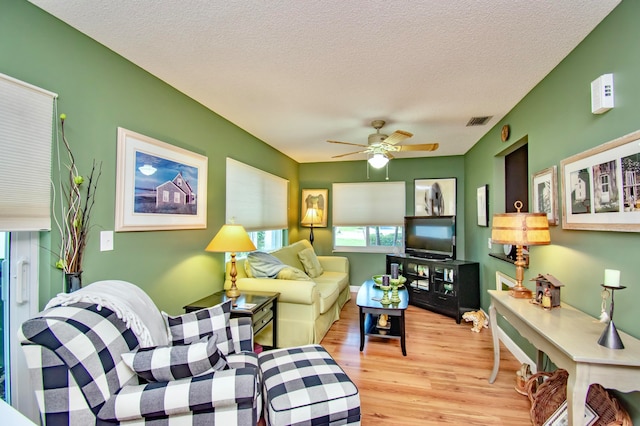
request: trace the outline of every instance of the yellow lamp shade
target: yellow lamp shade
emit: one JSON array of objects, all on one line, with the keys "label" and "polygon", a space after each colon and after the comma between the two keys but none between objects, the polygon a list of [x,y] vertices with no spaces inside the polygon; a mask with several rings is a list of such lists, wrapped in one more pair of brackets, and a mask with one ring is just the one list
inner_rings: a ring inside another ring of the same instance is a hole
[{"label": "yellow lamp shade", "polygon": [[206,251],[213,252],[247,252],[257,250],[243,226],[238,224],[224,224],[205,249]]}]

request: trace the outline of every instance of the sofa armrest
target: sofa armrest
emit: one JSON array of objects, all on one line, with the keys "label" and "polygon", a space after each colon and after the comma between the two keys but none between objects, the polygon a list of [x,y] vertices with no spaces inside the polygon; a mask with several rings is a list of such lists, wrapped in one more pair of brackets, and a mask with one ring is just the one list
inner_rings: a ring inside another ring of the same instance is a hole
[{"label": "sofa armrest", "polygon": [[[278,302],[310,305],[314,303],[318,300],[319,296],[316,283],[312,281],[307,281],[289,280],[265,278],[243,278],[236,281],[236,285],[241,291],[270,292],[276,292],[280,293]],[[230,288],[230,281],[225,281],[225,289]]]},{"label": "sofa armrest", "polygon": [[347,257],[341,256],[317,256],[318,259],[323,269],[329,271],[334,272],[338,272],[349,273],[349,261]]},{"label": "sofa armrest", "polygon": [[194,411],[207,411],[236,405],[245,401],[256,400],[258,393],[257,385],[258,369],[254,367],[241,368],[217,371],[201,376],[173,381],[124,386],[119,393],[111,396],[100,410],[97,416],[101,420],[114,422],[159,417],[184,414]]}]

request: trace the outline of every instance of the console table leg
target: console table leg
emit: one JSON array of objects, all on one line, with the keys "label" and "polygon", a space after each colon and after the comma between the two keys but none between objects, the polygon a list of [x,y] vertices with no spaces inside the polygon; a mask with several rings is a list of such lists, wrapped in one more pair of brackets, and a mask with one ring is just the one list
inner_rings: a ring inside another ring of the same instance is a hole
[{"label": "console table leg", "polygon": [[585,404],[589,387],[589,383],[581,376],[578,368],[574,374],[570,373],[567,382],[567,405],[569,425],[579,426],[584,424]]},{"label": "console table leg", "polygon": [[400,323],[401,343],[401,347],[403,355],[404,356],[406,356],[406,352],[405,333],[405,321],[404,310],[402,310],[400,318]]},{"label": "console table leg", "polygon": [[362,307],[360,307],[359,310],[360,330],[360,350],[362,353],[364,346],[365,332],[364,328],[365,318]]},{"label": "console table leg", "polygon": [[493,346],[494,354],[494,364],[493,369],[491,375],[489,379],[489,383],[494,383],[498,373],[500,360],[500,347],[498,335],[497,324],[497,313],[495,307],[492,302],[489,308],[490,324],[490,328],[492,335]]}]

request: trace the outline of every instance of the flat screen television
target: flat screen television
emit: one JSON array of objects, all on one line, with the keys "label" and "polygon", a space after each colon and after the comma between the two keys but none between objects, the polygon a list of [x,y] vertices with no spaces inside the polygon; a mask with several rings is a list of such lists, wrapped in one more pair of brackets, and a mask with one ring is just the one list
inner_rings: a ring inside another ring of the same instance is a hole
[{"label": "flat screen television", "polygon": [[434,259],[456,259],[456,231],[455,216],[406,216],[404,221],[405,227],[405,253],[412,256]]}]

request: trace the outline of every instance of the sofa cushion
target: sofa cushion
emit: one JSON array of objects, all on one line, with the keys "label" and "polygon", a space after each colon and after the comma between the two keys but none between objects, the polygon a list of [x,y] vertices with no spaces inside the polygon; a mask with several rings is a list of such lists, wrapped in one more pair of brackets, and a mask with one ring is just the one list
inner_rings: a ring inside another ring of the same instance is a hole
[{"label": "sofa cushion", "polygon": [[319,277],[314,278],[314,281],[319,284],[324,284],[324,283],[336,285],[338,286],[338,291],[341,292],[347,287],[349,286],[349,275],[346,273],[338,272],[334,272],[325,270],[323,274]]},{"label": "sofa cushion", "polygon": [[216,370],[228,369],[227,361],[216,345],[217,335],[215,334],[189,345],[164,346],[152,348],[142,348],[132,352],[122,353],[122,358],[126,365],[148,382],[160,382],[198,376]]},{"label": "sofa cushion", "polygon": [[290,280],[296,280],[311,281],[311,278],[303,271],[294,267],[285,267],[280,271],[276,277],[277,279]]},{"label": "sofa cushion", "polygon": [[339,296],[340,292],[338,285],[334,282],[330,282],[320,283],[316,282],[317,288],[320,295],[320,314],[323,314],[328,311],[333,307],[337,300]]},{"label": "sofa cushion", "polygon": [[305,249],[299,252],[298,255],[299,258],[304,267],[305,271],[309,277],[314,278],[318,277],[323,274],[323,269],[313,249],[309,248],[305,248]]},{"label": "sofa cushion", "polygon": [[232,300],[229,300],[212,307],[174,317],[170,316],[163,312],[163,316],[167,324],[172,345],[177,345],[193,343],[198,341],[204,337],[217,334],[217,346],[223,355],[227,355],[234,352],[233,340],[229,323]]},{"label": "sofa cushion", "polygon": [[312,248],[309,242],[305,240],[301,240],[272,252],[271,254],[281,260],[285,264],[296,268],[304,271],[304,267],[299,258],[298,253],[306,248]]}]

